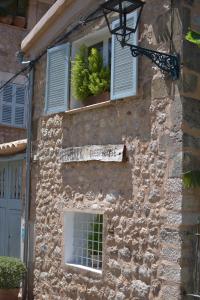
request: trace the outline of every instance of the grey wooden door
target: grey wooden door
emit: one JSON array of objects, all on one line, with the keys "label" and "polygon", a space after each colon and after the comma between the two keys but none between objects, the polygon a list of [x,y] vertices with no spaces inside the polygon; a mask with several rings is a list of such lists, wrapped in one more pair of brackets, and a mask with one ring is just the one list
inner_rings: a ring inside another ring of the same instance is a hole
[{"label": "grey wooden door", "polygon": [[22,187],[22,161],[11,161],[9,162],[0,162],[0,256],[9,256],[20,257],[21,229],[21,209]]}]

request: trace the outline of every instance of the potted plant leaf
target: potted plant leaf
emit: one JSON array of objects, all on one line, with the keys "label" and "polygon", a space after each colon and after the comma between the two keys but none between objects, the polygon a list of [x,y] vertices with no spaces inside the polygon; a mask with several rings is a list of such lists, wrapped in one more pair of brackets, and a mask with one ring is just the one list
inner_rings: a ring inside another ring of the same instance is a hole
[{"label": "potted plant leaf", "polygon": [[11,257],[7,257],[1,256],[0,259],[0,300],[17,300],[18,298],[19,291],[20,285],[25,275],[26,271],[25,265],[19,259]]},{"label": "potted plant leaf", "polygon": [[91,260],[91,265],[95,268],[101,268],[102,260],[102,241],[103,221],[103,216],[101,215],[97,215],[94,221],[95,222],[91,222],[90,227],[90,232],[88,235],[88,245],[89,257]]},{"label": "potted plant leaf", "polygon": [[76,99],[84,102],[91,94],[90,90],[89,89],[89,75],[88,64],[87,51],[87,47],[84,45],[82,45],[79,50],[75,57],[75,60],[72,66],[72,87],[73,95]]},{"label": "potted plant leaf", "polygon": [[101,54],[99,50],[95,48],[91,48],[88,54],[88,48],[84,45],[82,45],[78,53],[75,57],[75,60],[72,67],[72,88],[73,96],[78,100],[82,101],[85,105],[89,105],[109,100],[110,75],[110,71],[109,67],[105,67],[103,64],[103,59]]},{"label": "potted plant leaf", "polygon": [[92,95],[93,95],[90,100],[94,103],[97,103],[109,100],[110,77],[110,70],[108,66],[104,66],[103,63],[103,58],[99,50],[95,48],[92,48],[90,53],[88,57],[89,78],[89,89]]}]

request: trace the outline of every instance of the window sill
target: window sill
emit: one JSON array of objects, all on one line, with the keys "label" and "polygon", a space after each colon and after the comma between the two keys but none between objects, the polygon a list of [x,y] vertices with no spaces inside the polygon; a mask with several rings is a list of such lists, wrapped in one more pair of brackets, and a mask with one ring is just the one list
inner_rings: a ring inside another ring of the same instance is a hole
[{"label": "window sill", "polygon": [[98,103],[86,106],[81,107],[68,110],[61,112],[54,112],[47,114],[46,113],[42,116],[45,118],[46,116],[47,118],[54,115],[61,114],[66,114],[68,115],[73,114],[71,115],[78,113],[86,111],[86,112],[92,110],[97,109],[103,107],[107,107],[116,106],[120,104],[121,103],[125,103],[131,100],[131,102],[134,98],[136,101],[141,99],[140,98],[139,95],[135,95],[137,96],[132,96],[115,100],[110,100],[103,102]]},{"label": "window sill", "polygon": [[71,267],[77,269],[79,269],[90,272],[97,274],[102,275],[102,270],[98,270],[88,267],[81,265],[66,263],[65,266],[67,267]]},{"label": "window sill", "polygon": [[26,130],[26,127],[23,127],[15,125],[8,124],[2,123],[0,121],[0,127],[3,128],[1,127],[12,129],[18,129],[24,131]]},{"label": "window sill", "polygon": [[94,104],[82,107],[69,110],[64,112],[64,113],[68,114],[72,114],[79,113],[79,112],[92,110],[98,108],[105,107],[116,104],[120,102],[122,102],[120,101],[125,99],[121,99],[116,101],[115,100],[111,100],[107,101]]},{"label": "window sill", "polygon": [[20,27],[13,24],[8,24],[1,22],[0,21],[0,26],[6,27],[11,29],[12,30],[16,30],[24,32],[27,32],[28,29],[26,28]]},{"label": "window sill", "polygon": [[90,110],[101,107],[107,106],[114,102],[115,101],[110,100],[108,101],[102,102],[85,106],[78,108],[72,109],[64,112],[69,114],[71,113],[72,114],[78,112]]}]

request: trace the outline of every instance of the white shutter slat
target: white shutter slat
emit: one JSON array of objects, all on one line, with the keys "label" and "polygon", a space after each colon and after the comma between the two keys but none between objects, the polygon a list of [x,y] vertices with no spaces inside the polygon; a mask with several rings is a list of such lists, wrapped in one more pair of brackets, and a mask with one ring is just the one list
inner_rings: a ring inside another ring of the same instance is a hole
[{"label": "white shutter slat", "polygon": [[46,86],[45,109],[45,113],[53,113],[66,111],[68,107],[69,97],[69,72],[70,50],[70,44],[68,43],[63,45],[55,47],[49,50],[48,49],[47,60]]},{"label": "white shutter slat", "polygon": [[7,84],[3,89],[3,101],[6,102],[10,103],[12,102],[13,92],[13,85],[11,84]]},{"label": "white shutter slat", "polygon": [[15,105],[15,109],[14,120],[15,125],[18,126],[22,127],[25,126],[25,86],[21,85],[16,85]]},{"label": "white shutter slat", "polygon": [[23,104],[24,106],[25,102],[25,87],[23,86],[17,86],[16,89],[16,104]]},{"label": "white shutter slat", "polygon": [[15,125],[23,126],[24,122],[24,107],[16,107],[15,112]]},{"label": "white shutter slat", "polygon": [[12,123],[12,107],[13,106],[9,105],[3,103],[2,108],[2,123],[3,123],[11,125]]},{"label": "white shutter slat", "polygon": [[2,124],[14,126],[19,127],[25,127],[25,107],[26,103],[25,94],[25,85],[21,84],[20,84],[11,83],[6,85],[3,89],[1,99],[1,108],[0,121]]},{"label": "white shutter slat", "polygon": [[[122,98],[136,95],[137,91],[137,58],[134,58],[131,54],[130,47],[126,46],[122,49],[121,45],[114,34],[112,37],[112,50],[111,73],[111,100],[116,100]],[[131,27],[135,26],[135,23],[137,19],[137,12],[133,12],[135,13],[129,15],[127,22],[127,25]],[[131,44],[137,45],[137,33],[131,35],[129,42]],[[119,20],[113,22],[112,26],[114,28],[119,25]]]}]

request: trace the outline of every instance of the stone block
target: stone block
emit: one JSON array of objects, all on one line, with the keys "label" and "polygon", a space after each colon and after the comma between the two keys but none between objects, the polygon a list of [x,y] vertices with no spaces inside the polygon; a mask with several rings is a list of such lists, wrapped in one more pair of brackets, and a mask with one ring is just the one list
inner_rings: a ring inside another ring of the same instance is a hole
[{"label": "stone block", "polygon": [[181,269],[179,265],[177,264],[162,263],[161,265],[160,263],[158,270],[158,274],[159,278],[163,279],[164,280],[175,283],[180,283],[181,281]]},{"label": "stone block", "polygon": [[195,93],[196,87],[197,89],[198,78],[197,74],[189,72],[184,72],[183,79],[183,92],[186,93]]},{"label": "stone block", "polygon": [[191,12],[190,8],[188,8],[184,6],[182,8],[182,16],[184,21],[183,24],[183,34],[185,35],[188,31],[189,27],[190,29],[191,21]]},{"label": "stone block", "polygon": [[183,136],[183,145],[184,147],[196,150],[199,150],[200,148],[200,137],[195,137],[186,133],[184,133]]},{"label": "stone block", "polygon": [[163,228],[162,230],[161,228],[160,235],[160,239],[162,243],[175,244],[173,245],[179,246],[181,242],[181,238],[180,234],[177,230],[170,228]]},{"label": "stone block", "polygon": [[180,285],[173,285],[169,284],[171,285],[164,285],[161,290],[160,297],[161,300],[182,300],[181,290],[179,286]]},{"label": "stone block", "polygon": [[133,280],[132,286],[133,296],[136,296],[140,298],[138,299],[148,299],[148,295],[150,290],[150,286],[139,280],[135,280],[134,282]]},{"label": "stone block", "polygon": [[169,92],[168,87],[165,81],[162,77],[155,76],[152,81],[151,90],[151,95],[152,99],[160,99],[169,97]]},{"label": "stone block", "polygon": [[162,257],[162,259],[167,261],[172,262],[178,263],[181,257],[181,248],[175,248],[168,246],[163,246],[161,253]]},{"label": "stone block", "polygon": [[169,160],[168,169],[168,177],[171,178],[181,178],[182,176],[183,171],[182,170],[183,153],[181,152],[177,153],[175,153],[173,157]]},{"label": "stone block", "polygon": [[200,101],[192,98],[190,97],[184,97],[183,100],[183,120],[186,121],[190,128],[198,129],[199,131],[200,127],[200,120],[199,116],[200,112]]},{"label": "stone block", "polygon": [[189,69],[198,73],[200,69],[199,51],[199,48],[193,44],[186,41],[184,41],[183,44],[183,53],[184,65]]},{"label": "stone block", "polygon": [[166,215],[166,223],[169,225],[181,225],[182,223],[182,213],[174,212],[168,212],[167,210]]},{"label": "stone block", "polygon": [[180,178],[169,178],[166,183],[165,188],[165,192],[177,194],[178,193],[182,193],[183,185],[182,179]]},{"label": "stone block", "polygon": [[154,188],[150,191],[149,198],[148,197],[149,201],[149,202],[154,203],[158,202],[160,199],[160,191],[158,189]]}]

